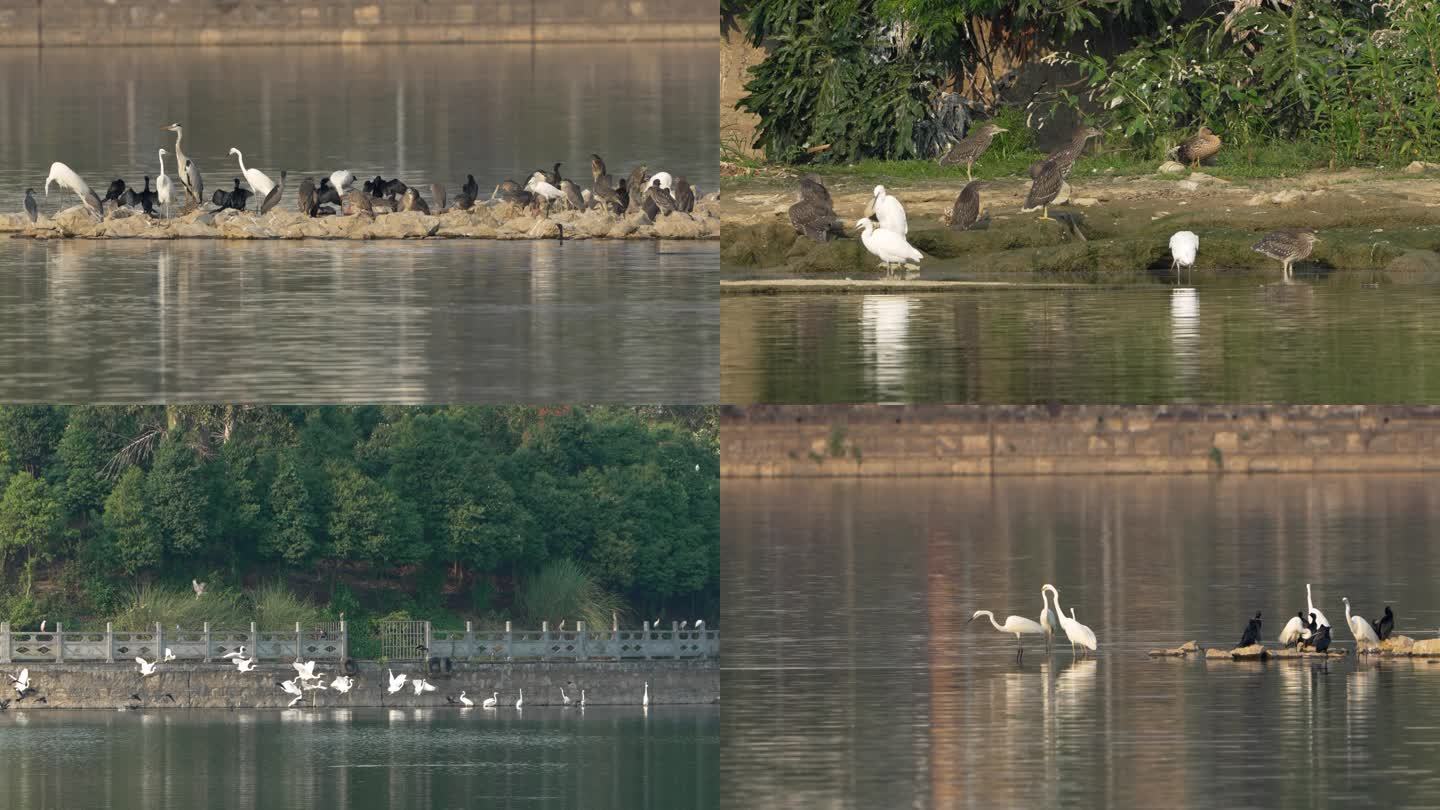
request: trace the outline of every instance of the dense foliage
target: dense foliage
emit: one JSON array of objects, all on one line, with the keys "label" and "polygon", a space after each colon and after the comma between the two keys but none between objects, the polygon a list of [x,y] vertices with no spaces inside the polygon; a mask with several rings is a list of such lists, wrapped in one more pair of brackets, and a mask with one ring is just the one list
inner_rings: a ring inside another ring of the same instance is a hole
[{"label": "dense foliage", "polygon": [[460,615],[510,615],[519,588],[558,561],[574,562],[576,587],[607,607],[628,605],[647,614],[669,607],[692,615],[713,610],[718,598],[718,448],[714,408],[267,407],[263,406],[84,407],[6,406],[0,413],[0,616],[19,622],[35,614],[37,600],[49,599],[50,616],[118,615],[155,600],[134,598],[134,585],[148,582],[188,590],[191,577],[210,582],[215,599],[240,598],[239,586],[282,580],[342,609],[445,607]]}]

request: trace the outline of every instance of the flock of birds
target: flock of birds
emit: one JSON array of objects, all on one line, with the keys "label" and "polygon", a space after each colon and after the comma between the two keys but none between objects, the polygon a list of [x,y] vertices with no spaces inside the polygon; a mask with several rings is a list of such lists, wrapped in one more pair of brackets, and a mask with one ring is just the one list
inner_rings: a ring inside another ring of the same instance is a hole
[{"label": "flock of birds", "polygon": [[[1038,622],[1023,616],[1009,615],[1003,624],[998,623],[991,610],[976,610],[969,621],[985,616],[997,631],[1015,636],[1017,641],[1017,660],[1023,658],[1023,635],[1043,635],[1049,650],[1057,627],[1065,634],[1072,646],[1072,654],[1098,650],[1096,635],[1090,627],[1079,622],[1073,606],[1068,617],[1060,606],[1058,590],[1050,583],[1042,586],[1042,610]],[[1327,652],[1332,640],[1330,621],[1313,602],[1311,585],[1306,583],[1307,608],[1288,620],[1277,639],[1283,647],[1307,648],[1316,652]],[[1372,622],[1352,612],[1349,597],[1341,597],[1345,607],[1346,624],[1360,652],[1367,653],[1392,635],[1395,624],[1395,616],[1390,606],[1386,605],[1382,617]],[[1237,646],[1242,648],[1261,643],[1262,612],[1258,612],[1249,621]],[[1052,595],[1054,604],[1053,611],[1049,599]]]},{"label": "flock of birds", "polygon": [[[865,249],[880,260],[882,269],[888,270],[897,265],[914,270],[925,255],[908,242],[908,220],[902,202],[878,184],[861,219],[855,222]],[[980,220],[982,211],[980,193],[987,182],[972,179],[973,164],[988,150],[996,135],[1008,130],[988,122],[954,145],[938,162],[944,167],[965,165],[968,183],[959,193],[946,218],[951,229],[967,231]],[[1064,189],[1074,165],[1090,138],[1103,134],[1097,128],[1085,126],[1077,130],[1068,142],[1028,168],[1031,185],[1021,212],[1041,211],[1040,220],[1052,220],[1047,210]],[[834,209],[831,195],[816,175],[800,177],[797,202],[787,210],[795,232],[821,243],[846,235],[844,224]],[[1293,264],[1310,256],[1317,238],[1314,228],[1287,228],[1269,232],[1251,247],[1253,251],[1281,262],[1284,281],[1291,280]],[[1171,154],[1197,169],[1201,161],[1217,154],[1223,142],[1207,128],[1202,126],[1197,134],[1181,143]],[[1193,269],[1199,250],[1199,237],[1191,231],[1179,231],[1170,238],[1173,270]]]},{"label": "flock of birds", "polygon": [[[467,175],[454,202],[448,205],[444,184],[432,184],[428,202],[419,190],[396,178],[387,180],[379,175],[355,188],[355,175],[347,169],[338,169],[326,177],[302,179],[296,192],[298,209],[309,217],[342,214],[369,215],[397,211],[468,210],[477,204],[508,203],[547,212],[555,205],[568,210],[600,209],[618,216],[642,210],[651,222],[675,212],[692,212],[700,192],[683,177],[663,171],[650,174],[644,163],[634,168],[627,178],[613,179],[599,154],[591,154],[592,185],[587,189],[560,174],[561,162],[549,170],[534,170],[523,185],[509,178],[495,186],[488,200],[482,200],[479,186],[473,175]],[[178,122],[161,128],[175,133],[174,158],[179,189],[165,171],[167,148],[158,149],[160,169],[153,188],[148,174],[139,191],[119,177],[110,183],[103,198],[65,163],[53,162],[43,188],[48,198],[52,183],[73,192],[97,222],[118,208],[133,208],[151,216],[170,217],[173,204],[186,211],[199,209],[205,202],[203,177],[193,160],[183,150],[183,129]],[[260,169],[246,166],[242,151],[232,147],[228,153],[236,158],[241,177],[233,177],[233,188],[216,189],[209,199],[214,213],[227,209],[245,211],[258,199],[258,213],[267,214],[281,202],[289,172],[281,169],[278,183]],[[31,223],[38,223],[39,207],[32,189],[25,189],[24,208]]]},{"label": "flock of birds", "polygon": [[[297,674],[288,680],[274,682],[285,694],[293,696],[286,708],[291,708],[307,700],[307,693],[329,690],[345,695],[358,683],[357,679],[346,675],[336,675],[327,685],[324,673],[315,672],[316,660],[291,662]],[[4,673],[18,695],[13,699],[0,699],[0,710],[8,709],[12,701],[18,703],[32,697],[41,705],[49,702],[32,683],[28,668],[23,668],[16,674]],[[388,668],[386,693],[392,695],[402,692],[408,679],[415,697],[438,690],[423,677],[413,677],[403,672],[397,674]],[[161,665],[175,659],[171,648],[165,648],[163,656],[150,662],[141,657],[135,658],[142,681],[159,673]],[[231,660],[241,673],[252,672],[256,667],[255,657],[246,657],[247,648],[243,645],[236,650],[223,655],[222,659]],[[567,708],[575,704],[582,708],[587,706],[586,690],[580,688],[578,702],[560,686],[562,705]],[[468,708],[476,705],[463,689],[458,696],[445,695],[448,704]],[[500,705],[498,690],[479,704],[485,709],[496,709]],[[142,700],[140,693],[132,693],[130,704],[121,708],[136,709]],[[644,683],[641,705],[648,708],[650,701],[648,681]],[[513,707],[518,710],[524,708],[523,688],[520,688]],[[163,698],[175,703],[173,695],[166,693]]]},{"label": "flock of birds", "polygon": [[[1023,658],[1022,635],[1044,635],[1047,651],[1050,647],[1057,627],[1064,633],[1071,644],[1072,656],[1087,650],[1092,652],[1098,650],[1097,636],[1090,627],[1078,621],[1073,606],[1068,617],[1060,604],[1058,589],[1049,583],[1042,585],[1042,611],[1038,622],[1019,615],[1008,615],[1004,624],[997,624],[993,612],[986,610],[977,610],[968,621],[972,622],[985,615],[997,631],[1015,635],[1017,642],[1017,660]],[[1054,609],[1049,604],[1053,595]]]}]

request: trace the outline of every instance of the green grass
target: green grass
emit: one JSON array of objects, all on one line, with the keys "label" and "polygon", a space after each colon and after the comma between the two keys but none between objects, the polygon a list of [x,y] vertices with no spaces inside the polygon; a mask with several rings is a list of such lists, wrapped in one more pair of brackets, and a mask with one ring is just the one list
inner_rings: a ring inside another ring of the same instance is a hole
[{"label": "green grass", "polygon": [[126,606],[109,618],[117,631],[141,632],[152,628],[157,622],[168,628],[178,624],[183,630],[199,630],[207,620],[213,629],[246,629],[253,620],[261,630],[281,630],[293,627],[297,621],[307,625],[321,621],[324,615],[321,609],[295,595],[279,584],[265,584],[252,593],[226,589],[208,590],[198,599],[190,588],[144,585],[132,592]]},{"label": "green grass", "polygon": [[619,597],[602,589],[587,572],[572,560],[560,559],[549,564],[537,574],[530,577],[521,585],[517,607],[532,627],[539,627],[542,621],[558,622],[568,617],[572,627],[575,621],[584,621],[590,629],[603,629],[611,627],[612,614],[626,614],[625,605]]}]

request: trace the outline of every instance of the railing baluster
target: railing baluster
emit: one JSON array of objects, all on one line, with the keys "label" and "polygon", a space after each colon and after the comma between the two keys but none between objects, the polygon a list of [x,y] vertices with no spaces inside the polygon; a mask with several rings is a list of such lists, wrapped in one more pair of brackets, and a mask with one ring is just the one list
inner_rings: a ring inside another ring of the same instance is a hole
[{"label": "railing baluster", "polygon": [[56,658],[57,663],[64,663],[63,646],[63,627],[62,623],[57,621],[55,634]]},{"label": "railing baluster", "polygon": [[114,639],[113,626],[112,622],[106,622],[106,663],[114,663]]}]

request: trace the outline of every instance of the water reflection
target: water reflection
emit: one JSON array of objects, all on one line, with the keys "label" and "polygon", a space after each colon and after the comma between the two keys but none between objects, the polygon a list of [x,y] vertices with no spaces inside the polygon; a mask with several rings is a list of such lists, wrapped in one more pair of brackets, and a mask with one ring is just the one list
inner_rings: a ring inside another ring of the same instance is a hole
[{"label": "water reflection", "polygon": [[[1250,662],[1150,659],[1145,651],[1195,638],[1206,646],[1231,646],[1257,608],[1270,617],[1263,635],[1271,643],[1312,582],[1319,607],[1343,616],[1342,594],[1370,613],[1391,603],[1402,618],[1397,630],[1422,639],[1440,622],[1440,602],[1431,586],[1440,572],[1429,529],[1440,516],[1440,495],[1423,476],[1015,478],[984,480],[728,481],[722,493],[724,618],[733,637],[723,672],[726,807],[765,806],[768,797],[785,796],[799,806],[848,807],[1071,806],[1118,808],[1223,804],[1227,807],[1306,806],[1333,801],[1391,807],[1422,806],[1440,782],[1430,756],[1440,743],[1440,668],[1422,662],[1355,659]],[[1051,580],[1101,639],[1094,658],[1073,660],[1063,638],[1051,656],[1033,641],[1017,664],[1013,638],[965,622],[976,607],[1030,616],[1040,611],[1033,592]],[[1353,646],[1342,625],[1335,647]]]}]

